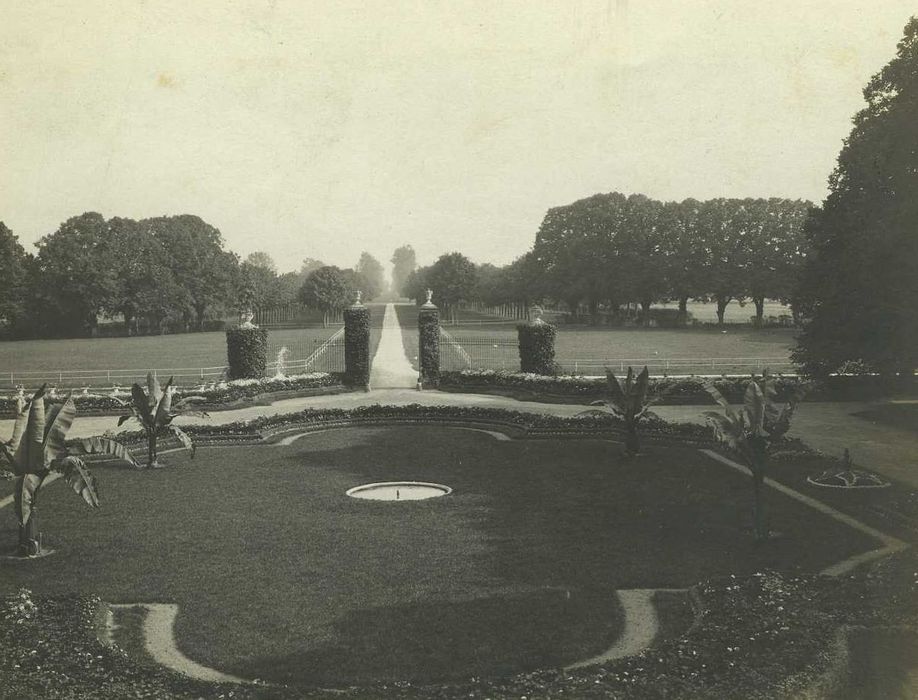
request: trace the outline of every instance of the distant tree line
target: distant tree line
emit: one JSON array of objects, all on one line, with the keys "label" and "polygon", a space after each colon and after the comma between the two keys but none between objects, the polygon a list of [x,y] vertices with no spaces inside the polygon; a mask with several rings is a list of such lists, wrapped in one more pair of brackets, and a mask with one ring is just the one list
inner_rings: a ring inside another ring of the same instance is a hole
[{"label": "distant tree line", "polygon": [[[101,320],[121,318],[126,334],[203,330],[209,320],[221,319],[246,307],[256,311],[302,302],[324,313],[352,302],[355,290],[360,289],[367,300],[381,294],[385,285],[383,266],[367,253],[363,253],[354,269],[341,270],[307,257],[299,271],[279,274],[273,261],[265,252],[252,253],[244,261],[226,248],[220,231],[195,215],[164,216],[137,221],[119,217],[106,220],[101,214],[90,212],[68,219],[54,232],[38,240],[35,253],[28,253],[9,228],[0,221],[0,332],[6,337],[76,337],[96,334]],[[310,296],[307,282],[317,275],[338,280],[338,298]]]},{"label": "distant tree line", "polygon": [[642,195],[600,194],[548,211],[538,231],[533,248],[508,266],[476,265],[457,252],[443,255],[431,266],[417,269],[400,288],[407,297],[421,300],[426,287],[432,288],[439,303],[450,309],[462,301],[481,301],[490,305],[544,301],[562,304],[575,314],[584,306],[595,323],[601,312],[614,318],[625,305],[637,305],[645,322],[649,321],[651,304],[667,301],[678,302],[680,314],[685,316],[689,299],[715,302],[720,324],[730,301],[753,301],[756,321],[761,324],[765,299],[791,300],[808,250],[803,228],[811,202],[782,199],[718,199],[707,201],[660,202]]}]

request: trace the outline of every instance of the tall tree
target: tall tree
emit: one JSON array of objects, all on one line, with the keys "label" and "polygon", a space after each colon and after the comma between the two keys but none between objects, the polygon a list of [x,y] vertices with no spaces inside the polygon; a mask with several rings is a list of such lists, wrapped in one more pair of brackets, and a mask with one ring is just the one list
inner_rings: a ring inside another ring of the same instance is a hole
[{"label": "tall tree", "polygon": [[264,269],[276,275],[277,273],[277,267],[272,257],[267,253],[263,251],[254,251],[245,258],[244,262],[251,266]]},{"label": "tall tree", "polygon": [[357,285],[366,300],[370,300],[375,298],[383,292],[385,287],[384,268],[380,262],[366,251],[363,251],[355,268],[355,272]]},{"label": "tall tree", "polygon": [[463,255],[457,252],[441,255],[431,268],[426,276],[434,295],[434,301],[443,311],[445,316],[452,321],[456,320],[457,309],[459,302],[471,299],[474,295],[477,279],[475,266],[473,262]]},{"label": "tall tree", "polygon": [[98,317],[109,305],[116,283],[115,265],[112,258],[107,223],[101,214],[89,212],[73,217],[61,224],[57,231],[42,238],[38,243],[36,266],[41,284],[32,292],[33,299],[44,318],[42,324],[45,332],[51,335],[93,334],[98,324]]},{"label": "tall tree", "polygon": [[323,325],[328,325],[330,313],[343,308],[351,301],[349,289],[344,271],[334,266],[324,266],[312,272],[306,279],[299,292],[298,297],[303,304],[323,312]]},{"label": "tall tree", "polygon": [[411,245],[405,245],[396,249],[393,254],[391,261],[389,261],[393,264],[391,277],[392,283],[392,288],[397,293],[401,293],[410,274],[417,269],[417,264],[415,251]]},{"label": "tall tree", "polygon": [[830,192],[821,209],[814,210],[805,227],[813,251],[807,262],[797,304],[806,322],[794,358],[807,372],[818,375],[833,371],[848,360],[862,360],[886,376],[913,372],[918,365],[918,152],[918,20],[914,17],[907,24],[895,57],[870,80],[863,93],[867,104],[854,118],[854,126],[838,157],[838,163],[829,180]]},{"label": "tall tree", "polygon": [[703,203],[697,221],[699,237],[704,255],[703,273],[705,282],[704,296],[716,303],[716,310],[719,326],[725,323],[725,311],[731,301],[744,301],[745,287],[744,270],[749,256],[748,237],[750,214],[743,200],[729,199],[714,199]]},{"label": "tall tree", "polygon": [[0,220],[0,281],[0,327],[11,325],[21,318],[24,308],[29,259],[18,239],[4,223]]},{"label": "tall tree", "polygon": [[225,250],[222,236],[219,230],[193,214],[146,219],[141,223],[150,229],[170,256],[170,268],[178,285],[187,293],[188,307],[182,311],[187,326],[193,321],[196,328],[201,329],[208,311],[218,307],[224,307],[234,295],[238,273],[238,260],[236,255]]}]

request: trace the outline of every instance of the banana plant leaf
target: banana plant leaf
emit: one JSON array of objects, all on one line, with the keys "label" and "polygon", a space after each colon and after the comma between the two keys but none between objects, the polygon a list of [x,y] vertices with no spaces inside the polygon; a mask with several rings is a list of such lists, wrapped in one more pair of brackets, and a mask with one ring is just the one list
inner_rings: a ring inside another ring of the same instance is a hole
[{"label": "banana plant leaf", "polygon": [[723,395],[710,380],[705,380],[703,383],[703,387],[708,394],[715,400],[715,402],[725,408],[729,408],[730,404]]},{"label": "banana plant leaf", "polygon": [[747,415],[749,426],[752,430],[754,435],[760,435],[764,432],[765,410],[765,397],[761,389],[756,381],[750,381],[744,394],[744,409]]},{"label": "banana plant leaf", "polygon": [[11,453],[15,453],[18,449],[22,438],[24,434],[28,419],[28,403],[19,397],[17,404],[13,433],[11,439],[8,444],[9,449]]},{"label": "banana plant leaf", "polygon": [[38,493],[48,472],[43,472],[38,474],[32,473],[23,474],[17,480],[15,487],[14,497],[16,513],[20,526],[24,526],[28,521],[31,516],[33,507]]},{"label": "banana plant leaf", "polygon": [[148,398],[142,387],[137,383],[132,384],[131,392],[133,401],[132,408],[138,414],[138,418],[145,427],[151,425],[152,421],[152,416],[151,407],[148,402]]},{"label": "banana plant leaf", "polygon": [[194,458],[196,451],[196,446],[188,435],[178,427],[170,424],[169,429],[182,444],[185,448],[190,450],[192,458]]},{"label": "banana plant leaf", "polygon": [[91,454],[108,455],[128,462],[133,466],[138,466],[137,462],[129,450],[124,446],[118,442],[112,439],[100,437],[91,437],[78,440],[71,445],[69,449],[70,454],[86,455]]},{"label": "banana plant leaf", "polygon": [[151,413],[153,413],[161,398],[163,393],[157,378],[151,371],[147,376],[147,380],[148,390],[147,395],[148,403]]},{"label": "banana plant leaf", "polygon": [[81,496],[86,503],[92,507],[100,507],[100,502],[94,476],[88,470],[82,460],[74,456],[69,456],[54,463],[54,471],[59,471],[75,493]]},{"label": "banana plant leaf", "polygon": [[48,417],[48,423],[46,427],[43,446],[44,454],[44,466],[48,466],[51,462],[66,452],[66,436],[76,416],[76,407],[72,396],[68,396],[64,404],[54,406]]},{"label": "banana plant leaf", "polygon": [[166,418],[170,416],[172,397],[172,393],[170,390],[174,378],[170,377],[163,390],[160,391],[160,397],[156,405],[153,421],[154,428],[157,428],[168,423]]},{"label": "banana plant leaf", "polygon": [[44,396],[47,385],[43,385],[35,394],[29,404],[27,421],[17,449],[14,455],[14,472],[19,475],[27,473],[36,473],[44,469],[44,455],[43,444],[46,420]]}]

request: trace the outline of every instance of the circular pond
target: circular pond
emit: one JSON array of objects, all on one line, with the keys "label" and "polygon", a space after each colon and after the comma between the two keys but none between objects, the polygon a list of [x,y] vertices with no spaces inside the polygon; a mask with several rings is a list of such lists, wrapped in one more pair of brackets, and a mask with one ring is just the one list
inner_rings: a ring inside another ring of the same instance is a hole
[{"label": "circular pond", "polygon": [[383,482],[361,485],[350,489],[345,493],[350,497],[367,500],[390,501],[408,501],[421,500],[443,496],[453,492],[450,487],[434,483],[407,481],[399,481],[397,482]]}]

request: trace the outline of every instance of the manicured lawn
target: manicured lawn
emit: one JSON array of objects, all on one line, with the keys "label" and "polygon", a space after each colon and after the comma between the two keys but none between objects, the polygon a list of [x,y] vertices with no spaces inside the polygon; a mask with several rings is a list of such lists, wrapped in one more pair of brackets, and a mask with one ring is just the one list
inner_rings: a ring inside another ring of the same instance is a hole
[{"label": "manicured lawn", "polygon": [[[11,383],[10,373],[41,372],[27,375],[26,383],[31,386],[46,381],[55,385],[96,386],[127,385],[144,377],[146,372],[155,369],[161,374],[174,373],[183,376],[182,383],[192,383],[196,377],[195,372],[172,372],[177,369],[216,368],[206,376],[209,381],[219,378],[220,370],[226,363],[226,342],[224,332],[207,332],[143,337],[18,341],[0,342],[0,389],[8,388],[25,380],[21,374]],[[288,362],[306,359],[342,326],[276,330],[269,331],[268,362],[274,362],[281,347],[288,347]],[[310,371],[340,372],[344,370],[343,345],[331,349],[311,366]],[[370,350],[372,355],[379,341],[384,305],[370,305],[371,319]],[[109,380],[106,370],[136,370],[132,372],[115,371]],[[63,383],[58,373],[64,370]],[[82,374],[75,370],[90,370]]]},{"label": "manicured lawn", "polygon": [[853,414],[872,423],[876,423],[913,432],[918,432],[918,403],[889,403]]},{"label": "manicured lawn", "polygon": [[[448,680],[556,666],[591,656],[611,646],[622,630],[615,589],[687,587],[710,576],[773,570],[813,572],[876,545],[872,540],[776,492],[768,495],[773,524],[783,536],[755,547],[748,532],[749,481],[693,449],[654,447],[637,461],[623,461],[620,446],[600,440],[499,442],[475,432],[437,427],[404,427],[338,429],[309,435],[287,447],[258,446],[202,449],[193,463],[182,453],[166,455],[170,469],[140,472],[113,466],[96,466],[105,506],[92,513],[58,483],[42,494],[42,527],[46,545],[59,551],[49,558],[0,565],[0,594],[28,585],[38,593],[93,592],[114,603],[171,602],[181,607],[176,629],[178,647],[194,660],[243,677],[336,686],[380,680]],[[354,485],[383,480],[433,481],[454,487],[451,496],[414,503],[380,503],[349,499],[343,492]],[[12,542],[17,534],[11,508],[0,511],[0,539]],[[675,617],[662,625],[674,634],[686,612],[675,600],[667,602]]]},{"label": "manicured lawn", "polygon": [[[796,332],[792,329],[708,328],[665,329],[655,328],[616,328],[561,324],[557,328],[556,359],[564,372],[602,375],[606,366],[621,372],[622,364],[648,363],[656,374],[746,374],[763,369],[751,359],[768,359],[773,361],[762,364],[776,371],[790,371],[789,356]],[[473,311],[462,310],[458,325],[442,325],[444,329],[468,355],[474,369],[494,369],[519,370],[516,321],[497,322]],[[408,357],[413,360],[417,353],[417,308],[411,305],[397,307]],[[452,371],[469,368],[467,358],[456,350],[441,344],[441,370]],[[679,360],[684,362],[671,362],[667,369],[666,360]]]}]

